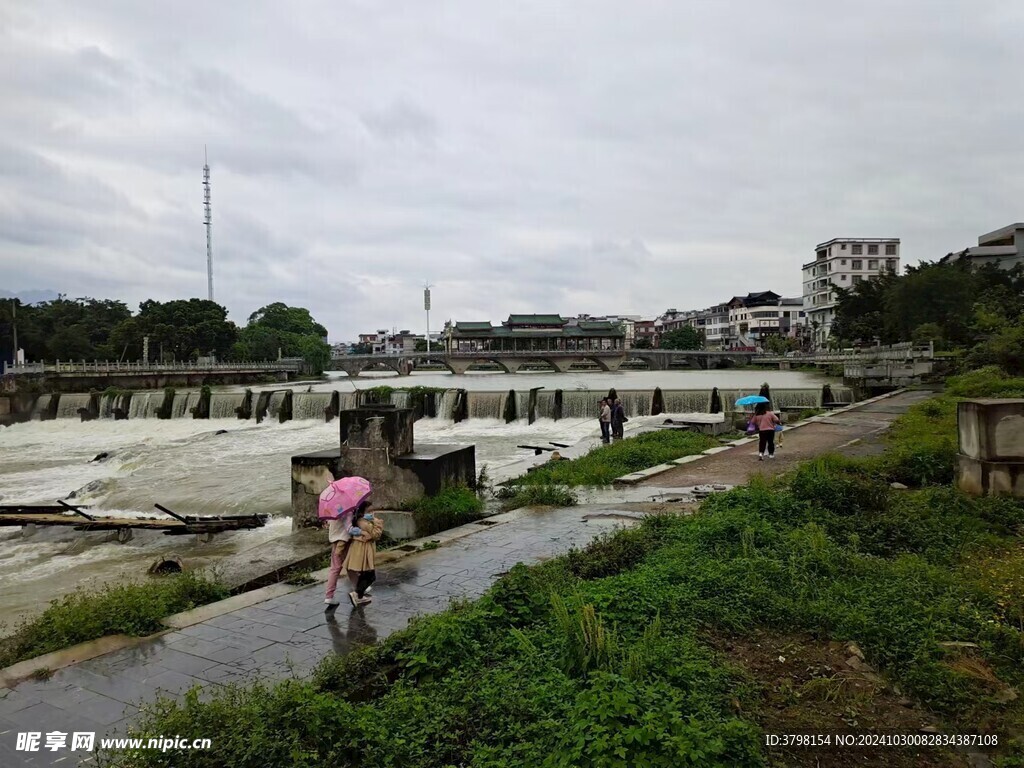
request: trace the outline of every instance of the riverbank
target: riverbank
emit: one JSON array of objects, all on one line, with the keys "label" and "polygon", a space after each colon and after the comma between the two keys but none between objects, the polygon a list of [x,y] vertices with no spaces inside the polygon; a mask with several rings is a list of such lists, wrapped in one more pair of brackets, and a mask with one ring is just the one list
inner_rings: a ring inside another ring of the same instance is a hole
[{"label": "riverbank", "polygon": [[[282,675],[292,673],[286,658],[310,670],[321,655],[358,646],[365,627],[348,636],[348,629],[325,623],[317,587],[309,587],[229,615],[214,618],[134,649],[117,653],[57,673],[49,683],[32,683],[28,690],[19,685],[14,702],[24,704],[17,712],[52,699],[52,691],[82,690],[81,694],[104,698],[97,702],[112,712],[130,689],[133,701],[148,698],[160,691],[178,695],[188,684],[219,685],[226,680],[248,680],[260,677],[259,665],[248,667],[248,660],[254,657],[276,665]],[[379,639],[402,626],[408,614],[443,607],[451,596],[478,594],[487,588],[490,578],[520,560],[531,563],[548,552],[557,553],[594,535],[596,526],[635,517],[627,505],[603,505],[597,508],[554,510],[520,518],[510,530],[505,524],[484,527],[461,540],[457,554],[447,546],[410,555],[395,573],[383,569],[378,601],[367,614],[370,628]],[[435,571],[431,565],[448,550],[453,558],[473,558],[473,567],[457,567],[459,562]],[[100,681],[114,672],[121,681],[114,689]],[[131,671],[141,666],[145,673]]]}]

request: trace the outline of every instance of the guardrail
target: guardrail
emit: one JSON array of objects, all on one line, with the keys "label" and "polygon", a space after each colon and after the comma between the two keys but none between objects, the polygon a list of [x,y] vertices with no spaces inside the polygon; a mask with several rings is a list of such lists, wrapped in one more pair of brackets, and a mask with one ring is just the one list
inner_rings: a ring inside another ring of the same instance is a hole
[{"label": "guardrail", "polygon": [[880,360],[934,360],[934,345],[915,345],[911,343],[901,343],[883,347],[868,347],[847,352],[803,353],[784,355],[758,355],[752,359],[756,363],[797,362],[823,363]]},{"label": "guardrail", "polygon": [[3,375],[36,374],[86,374],[99,375],[112,373],[147,374],[230,371],[268,370],[273,371],[297,371],[301,365],[298,361],[271,361],[203,363],[190,362],[172,363],[144,363],[140,361],[56,361],[52,363],[26,363],[13,365],[5,362],[3,368]]}]

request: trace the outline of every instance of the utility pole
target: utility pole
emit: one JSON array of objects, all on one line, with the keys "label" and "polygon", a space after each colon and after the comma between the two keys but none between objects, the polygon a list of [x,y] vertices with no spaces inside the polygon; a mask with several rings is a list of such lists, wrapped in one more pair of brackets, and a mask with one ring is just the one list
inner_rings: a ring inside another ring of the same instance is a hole
[{"label": "utility pole", "polygon": [[424,308],[426,312],[426,349],[428,356],[430,352],[430,328],[429,317],[431,306],[431,297],[430,290],[432,286],[428,283],[425,283],[424,288]]},{"label": "utility pole", "polygon": [[212,242],[212,221],[211,198],[210,168],[208,164],[208,157],[206,153],[206,148],[204,145],[204,179],[203,183],[204,191],[204,224],[206,229],[207,251],[208,286],[208,301],[214,301],[213,273]]}]

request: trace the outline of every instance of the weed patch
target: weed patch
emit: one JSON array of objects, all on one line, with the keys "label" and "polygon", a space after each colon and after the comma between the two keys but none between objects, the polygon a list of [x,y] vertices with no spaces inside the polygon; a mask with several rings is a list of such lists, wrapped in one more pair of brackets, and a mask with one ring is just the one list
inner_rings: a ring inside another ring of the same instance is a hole
[{"label": "weed patch", "polygon": [[474,491],[464,485],[448,486],[435,496],[424,497],[411,506],[418,536],[423,537],[476,521],[483,517],[483,504]]},{"label": "weed patch", "polygon": [[163,617],[228,597],[229,589],[192,572],[159,577],[144,583],[107,586],[97,591],[81,589],[53,602],[41,615],[22,624],[8,637],[0,641],[0,667],[115,633],[139,636],[150,634],[163,628],[161,621]]}]

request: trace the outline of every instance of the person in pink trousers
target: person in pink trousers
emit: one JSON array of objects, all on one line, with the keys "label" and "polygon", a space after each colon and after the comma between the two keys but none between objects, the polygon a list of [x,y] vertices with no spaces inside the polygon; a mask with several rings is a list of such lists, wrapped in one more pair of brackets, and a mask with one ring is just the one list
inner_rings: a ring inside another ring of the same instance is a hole
[{"label": "person in pink trousers", "polygon": [[324,603],[330,606],[336,606],[340,603],[335,597],[336,588],[351,541],[352,537],[350,530],[352,526],[352,517],[347,515],[340,518],[328,520],[328,538],[331,545],[331,558]]}]

